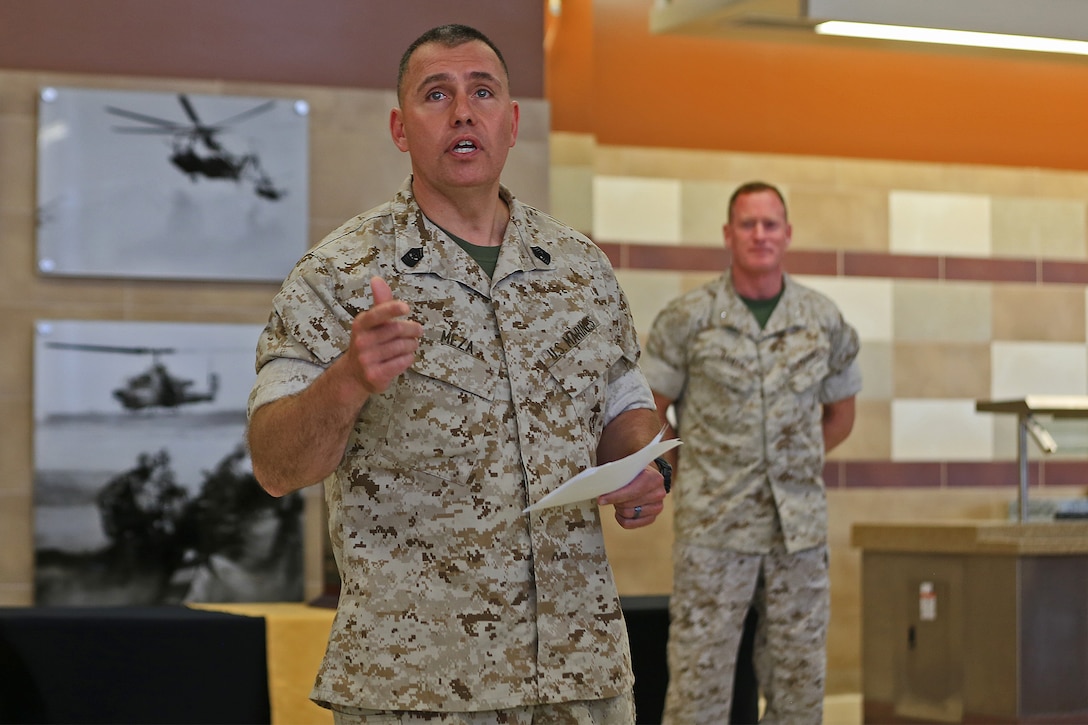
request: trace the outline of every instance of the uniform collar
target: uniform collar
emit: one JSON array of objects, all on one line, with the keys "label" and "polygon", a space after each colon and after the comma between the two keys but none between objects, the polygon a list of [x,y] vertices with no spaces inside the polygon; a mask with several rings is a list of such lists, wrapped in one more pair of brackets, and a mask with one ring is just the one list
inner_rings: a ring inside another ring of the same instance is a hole
[{"label": "uniform collar", "polygon": [[718,304],[714,307],[714,315],[718,318],[713,324],[734,328],[753,338],[768,336],[784,330],[786,321],[795,317],[786,310],[796,303],[796,286],[789,275],[783,271],[783,292],[765,327],[761,329],[754,316],[736,290],[732,278],[731,269],[727,269],[722,279]]},{"label": "uniform collar", "polygon": [[[469,255],[423,214],[416,201],[412,189],[412,177],[408,176],[392,201],[395,238],[395,266],[401,274],[434,274],[461,282],[485,294],[489,292],[492,283]],[[493,281],[497,283],[511,274],[525,271],[554,269],[552,239],[533,239],[528,232],[528,218],[526,209],[505,186],[500,185],[499,193],[510,210],[511,216],[506,228],[500,254]]]}]

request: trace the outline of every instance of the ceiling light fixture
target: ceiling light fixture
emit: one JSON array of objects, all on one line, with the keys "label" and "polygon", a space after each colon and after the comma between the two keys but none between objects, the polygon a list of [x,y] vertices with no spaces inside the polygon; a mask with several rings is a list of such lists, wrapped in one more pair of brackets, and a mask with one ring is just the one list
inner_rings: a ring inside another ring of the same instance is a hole
[{"label": "ceiling light fixture", "polygon": [[816,25],[814,29],[817,34],[849,37],[1005,49],[1057,53],[1088,55],[1088,42],[1065,39],[919,27],[843,21],[826,21]]}]

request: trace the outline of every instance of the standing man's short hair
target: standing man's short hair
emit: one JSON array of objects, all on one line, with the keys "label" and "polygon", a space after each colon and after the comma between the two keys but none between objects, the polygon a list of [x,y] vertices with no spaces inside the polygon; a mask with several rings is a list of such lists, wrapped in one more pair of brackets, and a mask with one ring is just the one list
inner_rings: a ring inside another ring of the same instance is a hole
[{"label": "standing man's short hair", "polygon": [[737,199],[744,195],[762,192],[773,192],[781,201],[786,219],[788,220],[788,209],[783,195],[779,189],[774,185],[766,182],[758,181],[752,181],[743,184],[736,189],[731,195],[729,200],[727,221],[732,223],[734,206]]},{"label": "standing man's short hair", "polygon": [[437,43],[449,48],[457,47],[466,43],[476,41],[483,42],[496,54],[505,74],[509,80],[509,71],[505,60],[500,50],[488,37],[478,30],[470,26],[459,24],[447,24],[430,29],[415,40],[406,50],[402,56],[399,64],[397,80],[397,87],[398,103],[402,98],[402,84],[411,57],[418,48],[429,43]]}]

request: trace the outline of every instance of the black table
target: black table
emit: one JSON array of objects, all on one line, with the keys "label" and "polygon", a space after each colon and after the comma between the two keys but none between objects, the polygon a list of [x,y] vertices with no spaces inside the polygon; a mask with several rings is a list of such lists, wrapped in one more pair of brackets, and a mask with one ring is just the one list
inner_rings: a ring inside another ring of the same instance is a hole
[{"label": "black table", "polygon": [[241,724],[270,722],[264,620],[257,618],[171,606],[154,607],[48,607],[0,608],[0,723],[136,723]]}]

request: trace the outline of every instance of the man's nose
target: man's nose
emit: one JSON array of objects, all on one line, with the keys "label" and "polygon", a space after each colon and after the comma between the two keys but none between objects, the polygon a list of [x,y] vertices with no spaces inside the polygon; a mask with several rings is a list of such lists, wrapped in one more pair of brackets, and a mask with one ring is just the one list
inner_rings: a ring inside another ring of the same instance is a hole
[{"label": "man's nose", "polygon": [[454,125],[465,124],[474,124],[473,117],[468,97],[459,94],[454,100],[452,108],[453,118]]}]

